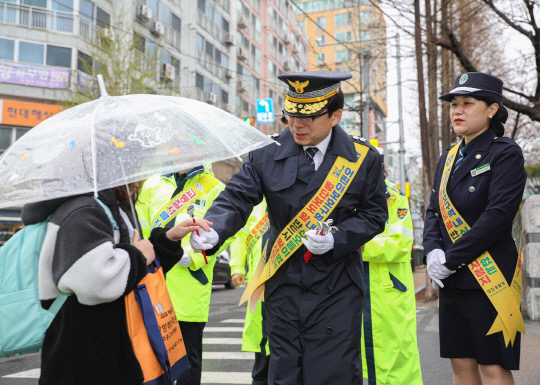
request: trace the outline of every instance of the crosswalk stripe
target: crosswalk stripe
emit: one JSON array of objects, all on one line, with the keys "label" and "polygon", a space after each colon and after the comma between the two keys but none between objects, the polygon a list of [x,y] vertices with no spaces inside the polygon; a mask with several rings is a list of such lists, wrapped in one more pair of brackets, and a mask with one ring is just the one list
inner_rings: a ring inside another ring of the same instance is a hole
[{"label": "crosswalk stripe", "polygon": [[245,321],[245,319],[227,319],[220,322],[223,323],[238,323],[243,324]]},{"label": "crosswalk stripe", "polygon": [[229,384],[252,384],[252,379],[250,372],[203,372],[202,374],[201,383]]},{"label": "crosswalk stripe", "polygon": [[238,360],[253,360],[254,358],[254,353],[250,352],[203,352],[203,360],[208,359],[228,359],[233,360],[231,359]]},{"label": "crosswalk stripe", "polygon": [[217,345],[221,344],[228,345],[241,345],[242,343],[242,338],[203,338],[203,344],[210,344]]},{"label": "crosswalk stripe", "polygon": [[36,378],[36,379],[40,377],[40,370],[38,367],[37,369],[33,369],[16,373],[15,373],[8,375],[2,377],[6,378]]},{"label": "crosswalk stripe", "polygon": [[205,327],[204,332],[243,332],[243,327]]}]

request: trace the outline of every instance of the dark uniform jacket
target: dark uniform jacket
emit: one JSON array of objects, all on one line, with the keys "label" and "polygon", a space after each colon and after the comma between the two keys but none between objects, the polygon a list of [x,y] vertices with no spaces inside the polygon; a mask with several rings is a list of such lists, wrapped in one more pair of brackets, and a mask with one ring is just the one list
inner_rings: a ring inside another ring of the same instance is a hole
[{"label": "dark uniform jacket", "polygon": [[281,231],[318,191],[339,155],[353,162],[357,160],[354,141],[370,147],[363,164],[340,201],[329,216],[339,229],[334,235],[334,249],[322,255],[314,255],[308,263],[304,263],[303,256],[307,250],[303,245],[291,256],[265,284],[265,295],[268,333],[270,342],[270,382],[274,384],[308,384],[312,385],[333,383],[362,384],[362,376],[359,352],[360,330],[364,288],[362,265],[359,248],[383,230],[387,217],[386,190],[379,154],[363,138],[352,139],[341,127],[336,126],[323,161],[317,171],[309,163],[300,145],[296,144],[288,127],[274,139],[281,145],[270,145],[251,153],[239,172],[231,178],[226,188],[214,202],[205,217],[213,222],[221,243],[243,227],[253,207],[266,196],[270,225],[267,255]]},{"label": "dark uniform jacket", "polygon": [[[472,262],[487,249],[510,284],[517,262],[517,251],[512,235],[512,223],[521,201],[526,180],[523,155],[520,147],[511,139],[504,137],[498,137],[489,129],[474,139],[475,143],[471,153],[466,155],[462,163],[449,180],[447,188],[448,195],[457,210],[471,228],[457,242],[452,243],[442,219],[438,201],[441,178],[448,151],[441,156],[436,169],[430,203],[426,213],[424,232],[424,255],[437,248],[445,251],[446,265],[449,269],[458,271],[442,281],[447,288],[479,289],[480,287],[467,265]],[[490,167],[489,171],[472,176],[471,171],[486,164]]]}]

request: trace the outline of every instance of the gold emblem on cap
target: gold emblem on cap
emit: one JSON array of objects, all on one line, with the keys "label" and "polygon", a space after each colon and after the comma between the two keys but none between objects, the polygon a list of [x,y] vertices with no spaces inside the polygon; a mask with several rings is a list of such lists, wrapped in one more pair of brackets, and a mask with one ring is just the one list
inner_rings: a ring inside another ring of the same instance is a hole
[{"label": "gold emblem on cap", "polygon": [[309,82],[309,80],[304,81],[306,82],[295,81],[294,84],[291,80],[287,79],[287,80],[292,87],[294,87],[297,93],[300,94],[304,93],[304,88],[306,88],[308,86]]}]

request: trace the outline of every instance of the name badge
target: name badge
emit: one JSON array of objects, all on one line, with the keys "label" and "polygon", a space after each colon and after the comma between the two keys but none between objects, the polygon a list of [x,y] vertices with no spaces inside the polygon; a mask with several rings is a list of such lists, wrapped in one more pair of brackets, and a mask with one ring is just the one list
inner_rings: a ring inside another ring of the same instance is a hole
[{"label": "name badge", "polygon": [[488,171],[491,169],[489,163],[487,163],[474,169],[470,171],[472,177],[474,177],[478,175]]}]

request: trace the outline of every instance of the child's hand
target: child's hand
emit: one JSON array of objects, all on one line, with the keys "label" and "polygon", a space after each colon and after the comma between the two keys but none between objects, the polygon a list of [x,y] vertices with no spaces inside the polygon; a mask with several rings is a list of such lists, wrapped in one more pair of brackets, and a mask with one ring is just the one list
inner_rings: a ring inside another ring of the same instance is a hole
[{"label": "child's hand", "polygon": [[141,240],[138,231],[134,230],[132,245],[141,251],[145,257],[147,261],[147,265],[149,265],[153,262],[155,258],[155,254],[154,249],[152,244],[149,240],[145,239]]},{"label": "child's hand", "polygon": [[197,230],[200,226],[204,231],[208,232],[210,231],[210,227],[213,223],[207,220],[203,219],[195,219],[197,225],[194,224],[192,219],[187,219],[176,225],[166,232],[167,236],[170,240],[176,241],[180,241],[183,237],[192,232]]}]

